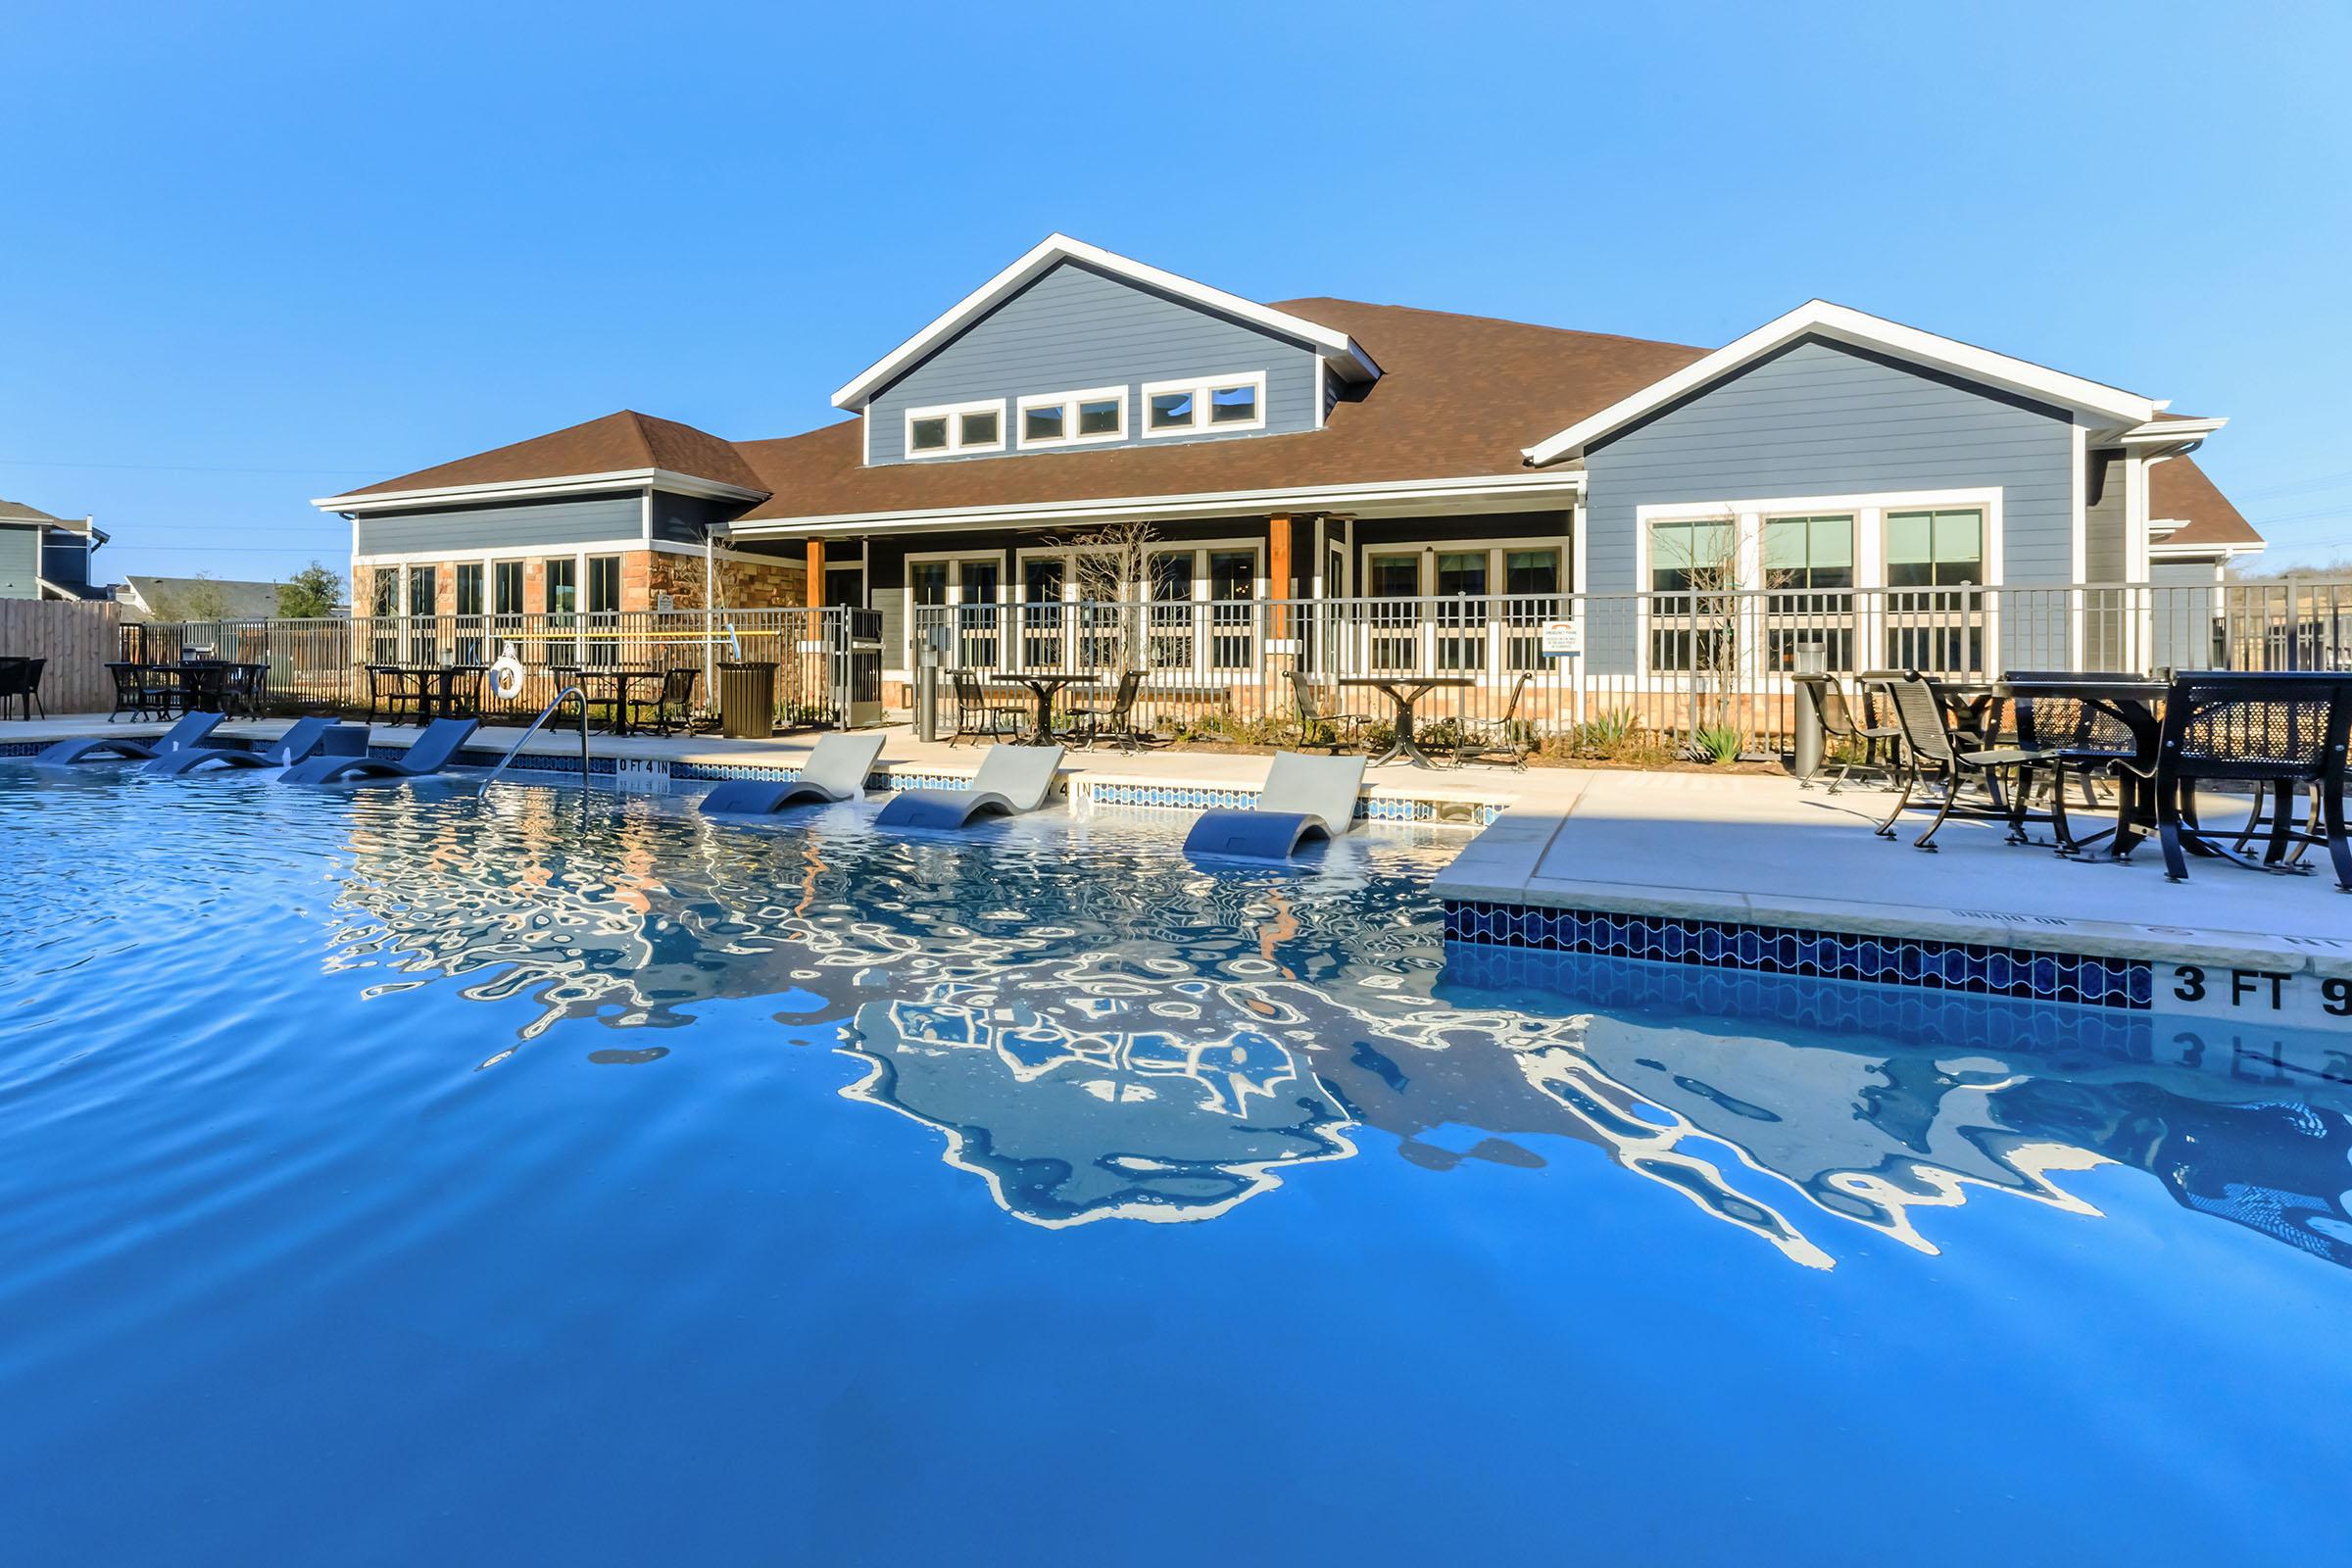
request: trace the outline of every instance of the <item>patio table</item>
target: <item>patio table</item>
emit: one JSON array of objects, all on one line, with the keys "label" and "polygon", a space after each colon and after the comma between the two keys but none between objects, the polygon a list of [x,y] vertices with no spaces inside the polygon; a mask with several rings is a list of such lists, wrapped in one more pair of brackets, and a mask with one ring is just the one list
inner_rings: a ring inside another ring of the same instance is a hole
[{"label": "patio table", "polygon": [[653,706],[659,706],[662,687],[668,673],[665,669],[647,666],[589,665],[558,665],[555,670],[561,685],[579,685],[588,703],[608,705],[611,715],[608,732],[618,737],[636,733],[630,717],[633,706],[631,688],[641,682],[653,686]]},{"label": "patio table", "polygon": [[1391,747],[1369,765],[1379,765],[1401,756],[1413,766],[1434,769],[1439,765],[1418,748],[1414,738],[1416,709],[1419,701],[1434,689],[1474,687],[1476,680],[1471,676],[1369,676],[1344,677],[1335,683],[1341,687],[1378,690],[1386,694],[1396,710]]},{"label": "patio table", "polygon": [[[2077,702],[2109,713],[2132,732],[2137,766],[2151,767],[2158,754],[2161,732],[2161,706],[2170,688],[2165,682],[2097,676],[2077,679],[2047,678],[2005,680],[1985,684],[1987,706],[2021,699]],[[2071,840],[2064,848],[2071,852],[2085,850],[2103,840],[2111,840],[2106,854],[2118,859],[2126,856],[2155,828],[2153,781],[2118,768],[2118,814],[2114,828]]]},{"label": "patio table", "polygon": [[[489,666],[479,663],[437,665],[371,663],[366,666],[371,675],[387,679],[400,689],[394,701],[414,703],[420,725],[443,716],[457,716],[461,705],[457,688],[459,680],[468,678],[476,682],[474,702],[470,706],[478,710],[478,682]],[[370,715],[373,710],[371,689]]]},{"label": "patio table", "polygon": [[1035,702],[1033,744],[1048,744],[1053,738],[1052,714],[1054,698],[1064,687],[1093,686],[1099,682],[1099,676],[1089,673],[1023,671],[998,671],[989,678],[993,680],[1024,687],[1033,694]]}]

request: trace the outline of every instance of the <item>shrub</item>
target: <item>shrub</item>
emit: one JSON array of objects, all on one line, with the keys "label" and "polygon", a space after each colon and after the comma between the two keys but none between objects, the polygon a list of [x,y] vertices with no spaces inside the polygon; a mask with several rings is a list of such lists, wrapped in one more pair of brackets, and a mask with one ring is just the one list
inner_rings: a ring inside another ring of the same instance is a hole
[{"label": "shrub", "polygon": [[1743,747],[1743,737],[1740,728],[1728,726],[1709,726],[1698,729],[1693,735],[1692,750],[1699,760],[1718,765],[1738,760]]}]

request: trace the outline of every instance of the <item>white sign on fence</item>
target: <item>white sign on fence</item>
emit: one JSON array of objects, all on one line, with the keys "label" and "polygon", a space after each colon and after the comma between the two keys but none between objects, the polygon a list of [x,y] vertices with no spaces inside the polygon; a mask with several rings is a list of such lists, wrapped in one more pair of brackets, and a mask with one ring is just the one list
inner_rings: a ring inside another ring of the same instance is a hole
[{"label": "white sign on fence", "polygon": [[1581,621],[1573,619],[1544,621],[1541,628],[1541,654],[1546,658],[1579,656],[1585,651]]}]

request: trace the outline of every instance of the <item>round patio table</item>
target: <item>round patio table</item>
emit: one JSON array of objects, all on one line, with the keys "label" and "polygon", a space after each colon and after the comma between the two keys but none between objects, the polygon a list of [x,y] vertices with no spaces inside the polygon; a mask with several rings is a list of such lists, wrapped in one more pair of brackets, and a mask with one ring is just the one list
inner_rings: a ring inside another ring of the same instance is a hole
[{"label": "round patio table", "polygon": [[608,704],[612,714],[607,732],[615,736],[636,733],[629,716],[632,710],[631,687],[640,682],[650,684],[655,689],[654,706],[659,706],[661,689],[668,671],[646,666],[560,665],[555,670],[562,685],[578,684],[591,704]]},{"label": "round patio table", "polygon": [[1386,694],[1396,710],[1392,746],[1368,765],[1379,765],[1401,756],[1413,767],[1434,768],[1439,765],[1419,749],[1414,739],[1416,704],[1432,690],[1443,688],[1469,688],[1476,684],[1475,677],[1465,676],[1414,676],[1404,677],[1373,676],[1344,677],[1335,684],[1343,688],[1376,689]]},{"label": "round patio table", "polygon": [[1089,673],[1017,671],[998,671],[991,678],[1001,682],[1022,686],[1032,692],[1035,702],[1034,744],[1047,744],[1053,737],[1052,713],[1054,698],[1064,687],[1091,686],[1099,683],[1099,676]]}]

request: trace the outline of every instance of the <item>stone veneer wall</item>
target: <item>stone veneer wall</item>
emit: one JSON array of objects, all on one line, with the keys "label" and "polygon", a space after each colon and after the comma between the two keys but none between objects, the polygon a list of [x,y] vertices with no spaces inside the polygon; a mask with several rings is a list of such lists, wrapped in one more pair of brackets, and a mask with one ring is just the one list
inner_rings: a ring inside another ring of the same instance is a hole
[{"label": "stone veneer wall", "polygon": [[[701,556],[660,551],[632,550],[598,554],[617,554],[621,560],[620,610],[625,612],[653,610],[659,593],[669,593],[678,612],[704,608],[704,564]],[[800,563],[720,556],[716,561],[719,605],[734,610],[795,609],[807,604],[807,570]],[[372,614],[377,578],[383,573],[400,574],[422,561],[388,566],[355,568],[350,598],[356,616]],[[524,613],[541,613],[545,607],[545,557],[525,557],[524,562]],[[456,562],[439,562],[436,565],[436,614],[456,614]]]}]

